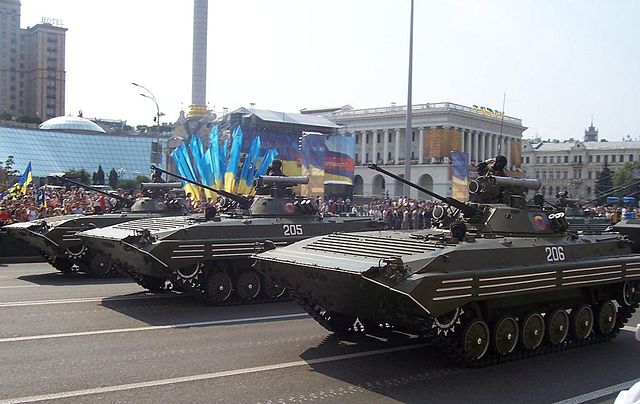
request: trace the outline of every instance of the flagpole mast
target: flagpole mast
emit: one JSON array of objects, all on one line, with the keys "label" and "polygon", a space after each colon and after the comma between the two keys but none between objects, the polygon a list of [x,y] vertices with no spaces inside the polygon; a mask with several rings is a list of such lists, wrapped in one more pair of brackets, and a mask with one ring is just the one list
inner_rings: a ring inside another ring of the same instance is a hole
[{"label": "flagpole mast", "polygon": [[[404,179],[411,182],[411,164],[412,132],[412,71],[413,49],[413,26],[414,4],[414,0],[411,0],[410,25],[409,51],[408,84],[406,118],[405,143]],[[404,196],[409,197],[410,193],[410,187],[406,182],[404,185]]]}]

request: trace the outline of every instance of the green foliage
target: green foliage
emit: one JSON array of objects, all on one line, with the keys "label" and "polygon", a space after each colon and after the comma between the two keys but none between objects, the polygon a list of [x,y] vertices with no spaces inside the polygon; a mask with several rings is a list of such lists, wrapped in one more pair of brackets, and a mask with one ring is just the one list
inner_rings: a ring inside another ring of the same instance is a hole
[{"label": "green foliage", "polygon": [[24,123],[28,123],[39,124],[43,121],[38,117],[21,115],[14,120],[17,122]]},{"label": "green foliage", "polygon": [[121,188],[125,190],[135,190],[140,189],[140,184],[143,182],[152,182],[147,176],[142,175],[138,175],[134,180],[128,179],[122,179],[118,180],[117,184],[117,188]]},{"label": "green foliage", "polygon": [[[623,187],[632,184],[638,180],[634,177],[634,170],[638,168],[640,164],[636,162],[628,162],[621,168],[616,171],[613,176],[613,187]],[[624,188],[619,191],[617,196],[626,196],[629,192],[629,188]]]},{"label": "green foliage", "polygon": [[68,177],[72,178],[77,178],[80,182],[86,185],[90,185],[90,176],[88,172],[83,168],[81,169],[70,169],[65,171],[65,175]]},{"label": "green foliage", "polygon": [[109,173],[108,178],[108,182],[112,189],[116,190],[118,183],[118,175],[115,169],[113,167],[112,169]]}]

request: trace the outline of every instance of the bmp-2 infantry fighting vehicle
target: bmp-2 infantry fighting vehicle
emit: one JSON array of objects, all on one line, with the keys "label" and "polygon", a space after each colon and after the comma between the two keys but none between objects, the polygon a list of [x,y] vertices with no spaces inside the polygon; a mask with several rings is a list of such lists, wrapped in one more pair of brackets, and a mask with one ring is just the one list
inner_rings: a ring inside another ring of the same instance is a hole
[{"label": "bmp-2 infantry fighting vehicle", "polygon": [[98,190],[86,185],[63,177],[58,177],[62,180],[117,200],[116,213],[94,214],[75,214],[52,217],[33,221],[16,223],[4,227],[9,234],[25,241],[43,256],[50,264],[63,273],[78,271],[83,272],[92,277],[101,277],[111,272],[112,267],[104,254],[89,249],[76,234],[81,231],[108,226],[133,220],[144,218],[181,215],[186,213],[184,199],[178,197],[182,187],[182,183],[145,183],[141,185],[143,193],[150,195],[132,200],[110,193]]},{"label": "bmp-2 infantry fighting vehicle", "polygon": [[[436,341],[453,359],[475,366],[485,365],[607,340],[613,337],[637,308],[640,300],[640,255],[632,254],[629,241],[616,233],[581,235],[569,232],[562,212],[543,207],[543,201],[537,196],[535,205],[528,204],[525,198],[526,190],[540,188],[539,180],[509,178],[487,175],[470,182],[471,203],[440,196],[413,184],[416,188],[445,202],[448,206],[437,208],[433,214],[443,227],[431,230],[410,232],[388,231],[330,235],[312,238],[289,246],[258,254],[256,266],[266,277],[288,289],[312,317],[331,332],[344,333],[362,329],[366,332],[375,333],[382,329],[420,335]],[[405,180],[371,164],[374,169],[400,180]]]},{"label": "bmp-2 infantry fighting vehicle", "polygon": [[555,205],[556,207],[563,210],[571,231],[595,232],[602,232],[608,229],[611,225],[611,221],[604,217],[592,217],[582,206],[594,201],[589,201],[582,204],[576,199],[570,199],[567,191],[559,193]]},{"label": "bmp-2 infantry fighting vehicle", "polygon": [[162,170],[164,172],[218,193],[229,199],[231,203],[222,213],[214,216],[192,215],[187,217],[157,218],[134,221],[100,229],[83,232],[81,236],[90,247],[103,252],[142,286],[153,291],[174,287],[192,294],[210,304],[222,305],[236,303],[270,301],[281,297],[285,291],[278,283],[265,282],[251,267],[253,263],[252,254],[265,250],[265,244],[281,246],[309,237],[337,232],[352,232],[384,228],[384,223],[365,217],[322,216],[312,199],[296,196],[291,187],[308,182],[308,177],[263,176],[258,179],[256,196],[245,197],[214,189]]}]

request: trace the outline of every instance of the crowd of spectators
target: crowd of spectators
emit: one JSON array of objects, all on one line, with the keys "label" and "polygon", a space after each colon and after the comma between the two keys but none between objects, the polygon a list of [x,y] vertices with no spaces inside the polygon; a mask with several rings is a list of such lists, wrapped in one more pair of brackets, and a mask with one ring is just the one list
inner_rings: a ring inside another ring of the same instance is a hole
[{"label": "crowd of spectators", "polygon": [[[0,196],[0,226],[7,224],[69,214],[109,213],[116,208],[118,201],[115,197],[110,197],[78,187],[67,189],[60,187],[29,187],[25,194],[14,196],[7,194]],[[334,214],[349,214],[361,216],[370,216],[383,221],[392,229],[424,229],[432,226],[432,211],[437,202],[430,200],[418,200],[406,198],[380,198],[361,205],[354,204],[349,198],[318,198],[317,202],[320,212]],[[593,217],[605,217],[614,223],[626,218],[640,218],[640,208],[594,206],[585,208],[585,215]],[[137,191],[126,191],[119,188],[113,193],[130,200],[143,195]],[[205,212],[208,205],[204,201],[191,210]],[[187,196],[187,205],[190,206],[190,195]]]},{"label": "crowd of spectators", "polygon": [[[48,186],[39,188],[29,187],[26,193],[21,195],[11,195],[5,192],[0,201],[0,226],[17,222],[21,222],[68,214],[82,214],[107,213],[113,210],[117,205],[118,199],[77,187],[73,187],[68,190],[62,187],[55,187]],[[115,193],[120,196],[131,199],[136,197],[133,193],[118,189]]]}]

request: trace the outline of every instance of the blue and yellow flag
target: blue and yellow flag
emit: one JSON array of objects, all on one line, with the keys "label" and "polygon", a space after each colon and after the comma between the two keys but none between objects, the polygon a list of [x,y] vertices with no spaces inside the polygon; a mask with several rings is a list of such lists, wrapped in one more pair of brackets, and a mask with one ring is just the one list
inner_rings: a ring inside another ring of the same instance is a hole
[{"label": "blue and yellow flag", "polygon": [[259,136],[257,136],[253,139],[249,153],[245,157],[244,165],[241,171],[240,179],[238,189],[238,193],[243,194],[249,194],[251,190],[254,177],[256,170],[256,166],[260,155],[261,141]]},{"label": "blue and yellow flag", "polygon": [[221,158],[219,138],[219,128],[216,124],[211,130],[209,136],[209,147],[208,152],[212,170],[214,188],[221,189],[223,182],[223,164]]},{"label": "blue and yellow flag", "polygon": [[453,152],[452,155],[453,168],[452,175],[452,197],[461,201],[468,201],[468,188],[467,183],[469,168],[469,164],[468,153],[464,152]]},{"label": "blue and yellow flag", "polygon": [[240,150],[242,143],[242,139],[243,135],[242,130],[239,125],[233,130],[232,137],[232,142],[230,154],[227,163],[224,176],[224,190],[228,192],[235,192],[236,173],[240,157]]},{"label": "blue and yellow flag", "polygon": [[25,194],[28,186],[32,183],[32,169],[31,162],[29,162],[27,167],[21,175],[13,186],[8,189],[8,193],[13,196]]}]

